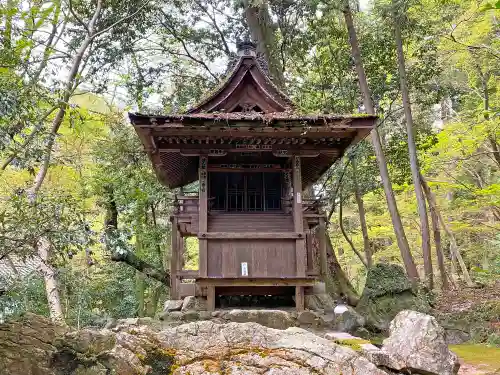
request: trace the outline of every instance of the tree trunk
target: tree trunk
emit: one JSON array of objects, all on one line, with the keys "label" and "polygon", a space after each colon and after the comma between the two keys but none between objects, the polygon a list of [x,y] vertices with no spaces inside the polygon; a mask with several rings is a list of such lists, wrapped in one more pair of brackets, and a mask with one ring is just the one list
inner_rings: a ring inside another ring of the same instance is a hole
[{"label": "tree trunk", "polygon": [[125,263],[148,276],[170,287],[170,273],[167,271],[160,270],[154,266],[146,262],[138,257],[133,253],[129,251],[122,252],[113,252],[111,255],[111,261],[121,262]]},{"label": "tree trunk", "polygon": [[[484,116],[486,121],[489,121],[490,118],[489,113],[489,98],[488,81],[490,76],[489,73],[483,73],[481,67],[477,61],[475,56],[470,52],[472,58],[475,62],[476,69],[481,81],[481,87],[483,94],[483,100]],[[492,149],[493,155],[498,167],[500,167],[500,153],[499,146],[495,137],[495,135],[490,133],[488,136],[488,140]]]},{"label": "tree trunk", "polygon": [[145,315],[145,305],[144,301],[145,287],[145,283],[144,276],[141,272],[137,271],[136,272],[136,297],[138,302],[137,309],[137,316],[140,317],[144,317]]},{"label": "tree trunk", "polygon": [[[418,282],[418,272],[405,234],[403,225],[398,210],[391,183],[378,129],[376,128],[371,131],[372,142],[377,160],[388,207],[397,241],[407,274],[414,285]],[[361,55],[352,16],[351,10],[348,2],[346,2],[343,12],[348,30],[349,40],[356,69],[358,76],[358,80],[366,112],[370,114],[375,114],[375,112],[361,58]]]},{"label": "tree trunk", "polygon": [[150,302],[148,305],[147,314],[147,316],[154,317],[156,313],[158,306],[160,295],[163,289],[163,286],[155,286],[157,287],[152,287],[152,291],[151,295]]},{"label": "tree trunk", "polygon": [[442,249],[441,236],[439,225],[439,219],[434,206],[431,202],[431,198],[430,197],[431,191],[426,189],[422,186],[429,205],[433,235],[438,265],[440,272],[442,287],[443,290],[449,290],[450,286],[448,282],[447,272],[445,267],[444,256]]},{"label": "tree trunk", "polygon": [[397,51],[398,64],[398,68],[400,79],[400,85],[407,129],[408,145],[410,164],[417,203],[420,224],[425,276],[425,282],[430,291],[433,289],[433,273],[428,216],[426,207],[424,194],[422,190],[419,176],[420,172],[416,145],[414,135],[414,128],[406,72],[404,55],[400,25],[395,2],[393,1],[393,18],[395,39]]},{"label": "tree trunk", "polygon": [[17,1],[13,0],[7,0],[4,15],[5,13],[5,19],[2,42],[5,52],[12,48],[12,37],[13,15],[13,11],[17,6]]},{"label": "tree trunk", "polygon": [[343,225],[343,208],[342,195],[340,195],[339,204],[339,226],[342,233],[346,241],[365,267],[366,268],[368,267],[366,262],[358,250],[357,250],[352,241],[348,236]]},{"label": "tree trunk", "polygon": [[64,322],[64,318],[56,274],[56,269],[51,263],[50,248],[50,244],[46,238],[41,238],[37,246],[37,252],[41,262],[40,269],[44,278],[47,300],[49,308],[50,317],[53,321]]},{"label": "tree trunk", "polygon": [[105,241],[107,249],[111,254],[111,260],[113,261],[125,263],[148,276],[170,287],[170,273],[166,270],[162,270],[146,262],[138,257],[132,252],[122,249],[116,249],[112,240],[116,240],[118,225],[118,212],[114,196],[113,187],[110,185],[105,188],[107,197],[105,204],[106,210],[104,221],[105,233],[106,240]]},{"label": "tree trunk", "polygon": [[283,87],[284,85],[284,80],[283,67],[279,61],[275,50],[277,47],[277,43],[275,33],[275,28],[271,17],[269,13],[269,8],[267,0],[256,1],[250,0],[244,0],[245,12],[245,19],[253,40],[257,42],[257,52],[262,54],[268,62],[270,75],[278,86]]},{"label": "tree trunk", "polygon": [[88,31],[87,35],[80,46],[73,60],[72,64],[65,86],[62,97],[59,101],[59,109],[54,119],[48,136],[43,158],[43,162],[35,178],[33,186],[28,193],[32,201],[36,200],[36,197],[42,185],[48,171],[51,156],[56,137],[69,105],[69,101],[76,87],[75,83],[86,52],[94,37],[96,23],[101,14],[102,0],[98,0],[97,5],[92,18],[88,25]]},{"label": "tree trunk", "polygon": [[[59,102],[59,109],[53,121],[44,152],[43,158],[43,162],[35,178],[32,186],[28,191],[28,197],[32,205],[35,204],[37,199],[38,193],[42,185],[47,173],[56,136],[64,118],[69,100],[75,88],[75,84],[80,67],[87,49],[92,41],[96,23],[101,13],[102,0],[98,0],[97,5],[92,18],[88,25],[88,34],[82,43],[75,56],[66,83],[61,100]],[[55,270],[49,261],[49,255],[50,247],[46,238],[41,238],[37,247],[38,255],[42,261],[42,271],[44,275],[46,290],[50,313],[53,320],[63,321],[62,307],[58,290],[58,284]]]},{"label": "tree trunk", "polygon": [[362,232],[364,248],[365,256],[368,269],[373,265],[371,248],[368,234],[368,230],[366,220],[366,215],[363,198],[361,194],[357,177],[357,167],[355,159],[353,157],[352,163],[353,175],[354,189],[355,197],[357,204],[358,208],[358,212],[360,220],[360,224]]},{"label": "tree trunk", "polygon": [[444,220],[437,206],[437,203],[435,197],[422,174],[420,174],[420,178],[423,188],[428,192],[429,202],[435,211],[439,221],[441,225],[447,234],[449,238],[450,242],[450,250],[452,254],[457,260],[460,266],[464,279],[469,287],[475,286],[471,279],[466,266],[460,253],[458,248],[454,234]]},{"label": "tree trunk", "polygon": [[339,263],[334,250],[328,233],[326,233],[326,245],[327,267],[327,277],[332,283],[333,290],[329,291],[331,294],[338,295],[343,299],[345,299],[349,305],[356,306],[359,300],[359,297],[356,291],[345,274]]}]

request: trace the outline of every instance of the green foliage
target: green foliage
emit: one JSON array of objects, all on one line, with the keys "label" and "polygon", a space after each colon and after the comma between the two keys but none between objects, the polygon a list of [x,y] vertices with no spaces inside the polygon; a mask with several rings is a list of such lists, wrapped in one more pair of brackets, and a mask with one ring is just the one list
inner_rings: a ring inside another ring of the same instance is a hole
[{"label": "green foliage", "polygon": [[[0,65],[0,256],[31,257],[40,238],[50,241],[52,256],[49,262],[56,267],[66,318],[71,325],[103,324],[104,319],[156,313],[166,295],[164,286],[147,279],[143,285],[129,266],[110,262],[110,253],[117,250],[132,252],[158,269],[168,269],[170,225],[169,221],[175,192],[160,185],[134,131],[124,118],[124,111],[181,112],[219,84],[228,61],[234,58],[234,43],[250,30],[244,9],[250,2],[225,0],[148,2],[136,1],[106,1],[96,25],[99,32],[86,53],[64,121],[58,132],[48,174],[35,206],[30,204],[26,194],[46,152],[47,137],[71,62],[87,32],[82,24],[90,21],[97,2],[82,0],[67,2],[43,0],[22,8],[10,1],[0,9],[2,28]],[[492,150],[500,138],[499,106],[497,2],[429,0],[398,2],[398,10],[386,1],[374,1],[369,9],[354,15],[362,56],[376,110],[398,207],[413,255],[420,269],[422,262],[420,230],[410,172],[393,34],[392,11],[397,11],[401,21],[420,166],[436,196],[440,212],[456,238],[457,244],[475,281],[492,283],[500,274],[500,164]],[[299,111],[353,113],[360,112],[362,102],[343,15],[338,2],[251,2],[254,6],[266,4],[272,24],[266,30],[277,45],[270,46],[272,59],[284,72],[286,88],[297,104]],[[364,246],[355,192],[359,192],[364,202],[370,247],[375,262],[402,263],[382,189],[372,145],[365,141],[348,150],[346,157],[328,171],[314,188],[328,202],[327,210],[331,215],[329,229],[342,266],[361,292],[367,272],[347,245],[338,228],[338,205],[342,200],[345,230],[360,251]],[[8,315],[29,311],[46,314],[46,299],[41,278],[35,276],[17,281],[0,299],[3,309]],[[390,290],[429,305],[428,295],[412,294],[400,268],[393,265],[382,269],[378,265],[368,271],[368,280],[381,279],[377,283],[367,282],[365,294],[375,298]],[[198,269],[196,239],[186,240],[186,269]],[[119,220],[110,237],[105,226],[114,205]],[[397,311],[398,301],[389,298],[379,304],[378,311]],[[450,271],[449,237],[441,231],[446,267]]]}]

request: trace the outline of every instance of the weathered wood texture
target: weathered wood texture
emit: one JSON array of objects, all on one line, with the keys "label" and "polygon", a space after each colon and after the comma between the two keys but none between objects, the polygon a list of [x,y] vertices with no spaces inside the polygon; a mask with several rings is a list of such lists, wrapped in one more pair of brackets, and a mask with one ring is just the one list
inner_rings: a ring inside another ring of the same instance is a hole
[{"label": "weathered wood texture", "polygon": [[269,213],[232,213],[224,214],[211,214],[208,218],[208,231],[213,232],[292,232],[294,231],[292,215]]},{"label": "weathered wood texture", "polygon": [[171,284],[170,295],[172,299],[178,299],[179,281],[177,275],[178,268],[179,262],[179,236],[177,228],[177,221],[175,218],[172,220],[171,239],[171,255],[170,262]]},{"label": "weathered wood texture", "polygon": [[296,307],[297,311],[303,311],[305,307],[304,288],[304,286],[296,286],[295,289],[295,299]]},{"label": "weathered wood texture", "polygon": [[[302,200],[302,188],[301,165],[301,158],[298,156],[292,156],[292,171],[293,197],[292,209],[294,228],[295,232],[303,232],[303,223]],[[306,277],[306,269],[307,259],[305,238],[296,239],[295,249],[296,255],[296,275],[299,277]]]},{"label": "weathered wood texture", "polygon": [[[208,240],[208,277],[221,278],[246,277],[279,278],[296,277],[295,240]],[[247,263],[248,272],[248,276],[242,276],[242,262]]]},{"label": "weathered wood texture", "polygon": [[[208,174],[207,170],[208,164],[208,158],[202,155],[199,159],[199,204],[198,213],[199,219],[198,230],[201,232],[206,232],[208,227],[207,225],[208,217]],[[207,273],[208,256],[207,253],[207,239],[199,239],[199,269],[201,277],[206,277]]]}]

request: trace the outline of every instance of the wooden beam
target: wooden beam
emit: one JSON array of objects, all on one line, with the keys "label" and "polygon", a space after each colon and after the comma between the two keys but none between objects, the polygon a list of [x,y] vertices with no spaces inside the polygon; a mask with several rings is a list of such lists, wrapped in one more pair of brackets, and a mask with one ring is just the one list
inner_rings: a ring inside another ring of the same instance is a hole
[{"label": "wooden beam", "polygon": [[216,296],[215,291],[215,286],[208,286],[207,289],[207,310],[210,311],[214,311],[215,309]]},{"label": "wooden beam", "polygon": [[326,223],[324,218],[319,218],[319,226],[317,232],[319,246],[320,266],[320,272],[323,277],[327,277],[327,262],[326,239],[326,234],[327,236],[326,227]]},{"label": "wooden beam", "polygon": [[[204,156],[200,156],[199,161],[199,214],[198,212],[199,222],[198,230],[203,233],[207,231],[208,197],[208,174],[207,170],[208,166],[208,157]],[[201,277],[207,277],[208,257],[208,248],[206,239],[200,239],[199,244],[199,269]]]},{"label": "wooden beam", "polygon": [[179,291],[178,288],[179,280],[177,277],[178,266],[179,260],[179,251],[178,247],[179,241],[178,236],[179,236],[177,228],[177,221],[175,218],[172,220],[171,239],[171,255],[170,264],[171,282],[170,299],[178,299],[178,295]]},{"label": "wooden beam", "polygon": [[295,289],[295,298],[296,308],[298,312],[303,311],[305,307],[304,294],[304,286],[296,286]]},{"label": "wooden beam", "polygon": [[288,144],[290,145],[276,143],[272,144],[261,143],[252,145],[248,144],[236,143],[241,141],[239,138],[231,143],[217,144],[196,143],[180,144],[172,143],[161,140],[158,141],[158,152],[162,153],[175,152],[180,152],[187,156],[194,156],[203,155],[212,157],[223,156],[227,153],[236,152],[236,153],[245,152],[272,152],[277,154],[277,156],[291,156],[295,155],[302,156],[314,156],[315,153],[324,152],[331,152],[337,150],[340,152],[340,149],[345,146],[345,142],[337,142],[337,141],[321,143],[306,143],[299,145]]},{"label": "wooden beam", "polygon": [[[287,149],[283,149],[281,150],[273,151],[273,156],[280,157],[288,157],[294,155],[304,157],[315,157],[319,156],[320,152],[319,150],[299,150]],[[333,150],[328,150],[326,151],[330,152]]]},{"label": "wooden beam", "polygon": [[218,278],[210,278],[198,279],[196,282],[197,285],[202,286],[207,286],[211,285],[218,286],[294,286],[298,285],[303,286],[313,286],[320,281],[316,278],[313,277],[305,278],[273,279],[265,278],[260,279],[256,278],[246,278],[241,277],[232,279]]},{"label": "wooden beam", "polygon": [[238,172],[252,173],[267,172],[279,172],[283,170],[283,168],[227,168],[213,167],[209,167],[208,170],[210,172],[227,172],[231,173]]},{"label": "wooden beam", "polygon": [[305,238],[304,232],[201,232],[197,235],[199,239],[298,239]]},{"label": "wooden beam", "polygon": [[[198,149],[179,149],[179,153],[183,156],[189,157],[194,156],[202,156],[202,155],[214,157],[222,157],[227,155],[227,151],[222,150],[218,149],[213,150],[209,149],[200,150]],[[210,145],[206,145],[209,146],[215,146],[212,144]],[[189,146],[193,147],[193,144]],[[213,152],[210,151],[215,151]]]},{"label": "wooden beam", "polygon": [[178,274],[179,278],[184,279],[194,279],[199,278],[199,270],[180,270],[176,273]]},{"label": "wooden beam", "polygon": [[[222,118],[206,119],[192,119],[188,117],[179,120],[163,119],[158,116],[154,125],[147,118],[143,121],[137,119],[133,121],[134,128],[139,129],[155,128],[156,129],[167,129],[190,128],[194,127],[199,128],[219,128],[223,127],[232,128],[279,128],[277,129],[292,127],[296,127],[304,130],[304,120],[286,120],[277,119],[273,120],[272,126],[262,126],[264,120],[258,119],[226,119]],[[312,128],[329,128],[352,129],[360,129],[364,128],[373,129],[376,119],[370,118],[361,118],[328,119],[319,119],[316,123],[313,121],[308,121],[308,126]]]},{"label": "wooden beam", "polygon": [[253,138],[261,136],[271,136],[275,138],[292,138],[294,137],[319,139],[332,136],[340,138],[353,137],[356,133],[356,129],[330,129],[322,127],[320,128],[312,128],[305,135],[303,127],[292,128],[288,129],[268,128],[242,129],[227,128],[213,129],[209,129],[201,127],[191,128],[180,128],[164,130],[165,129],[154,128],[152,135],[156,137],[161,136],[167,137],[198,136],[198,137],[229,136],[236,138],[244,137]]},{"label": "wooden beam", "polygon": [[[294,225],[294,232],[303,233],[303,223],[302,200],[302,188],[301,165],[301,158],[298,156],[292,156],[292,174],[293,200],[292,209]],[[303,235],[302,237],[296,240],[296,271],[298,277],[305,277],[306,273],[307,253],[306,255],[305,239]]]}]

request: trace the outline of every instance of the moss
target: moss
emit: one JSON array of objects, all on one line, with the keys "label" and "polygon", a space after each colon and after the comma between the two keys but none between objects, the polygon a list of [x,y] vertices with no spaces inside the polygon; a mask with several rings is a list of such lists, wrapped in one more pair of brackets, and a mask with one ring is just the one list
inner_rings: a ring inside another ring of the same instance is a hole
[{"label": "moss", "polygon": [[405,273],[403,268],[396,264],[387,264],[379,263],[370,268],[367,275],[365,287],[363,291],[363,295],[373,298],[389,294],[401,293],[405,291],[411,290],[412,286]]},{"label": "moss", "polygon": [[492,371],[493,374],[500,372],[500,350],[499,348],[484,346],[486,345],[468,344],[461,344],[459,345],[450,345],[450,349],[454,352],[465,362],[474,365],[481,366],[481,368],[488,371]]},{"label": "moss", "polygon": [[159,375],[172,374],[175,369],[175,356],[176,352],[172,349],[157,349],[147,353],[149,354],[145,357],[139,354],[137,356],[143,364],[151,367],[151,369],[148,373],[148,375]]},{"label": "moss", "polygon": [[51,367],[56,375],[66,375],[72,373],[79,368],[91,368],[98,365],[97,361],[93,358],[88,358],[81,354],[66,348],[58,351],[52,356],[51,361]]},{"label": "moss", "polygon": [[360,339],[335,339],[334,342],[339,345],[348,347],[356,351],[360,351],[361,349],[361,344],[369,344],[370,342],[371,341]]},{"label": "moss", "polygon": [[475,305],[469,309],[455,312],[443,313],[439,311],[435,311],[435,315],[439,322],[445,329],[462,331],[469,334],[472,342],[477,343],[487,343],[498,346],[500,345],[500,339],[496,339],[500,336],[500,301],[488,301],[488,302]]},{"label": "moss", "polygon": [[408,309],[426,313],[430,312],[430,305],[432,301],[432,296],[423,289],[419,289],[413,290],[410,282],[406,276],[403,268],[396,264],[384,264],[378,263],[368,271],[366,283],[361,297],[356,309],[358,313],[365,317],[368,329],[375,331],[380,331],[384,332],[388,330],[389,323],[400,311]]}]

